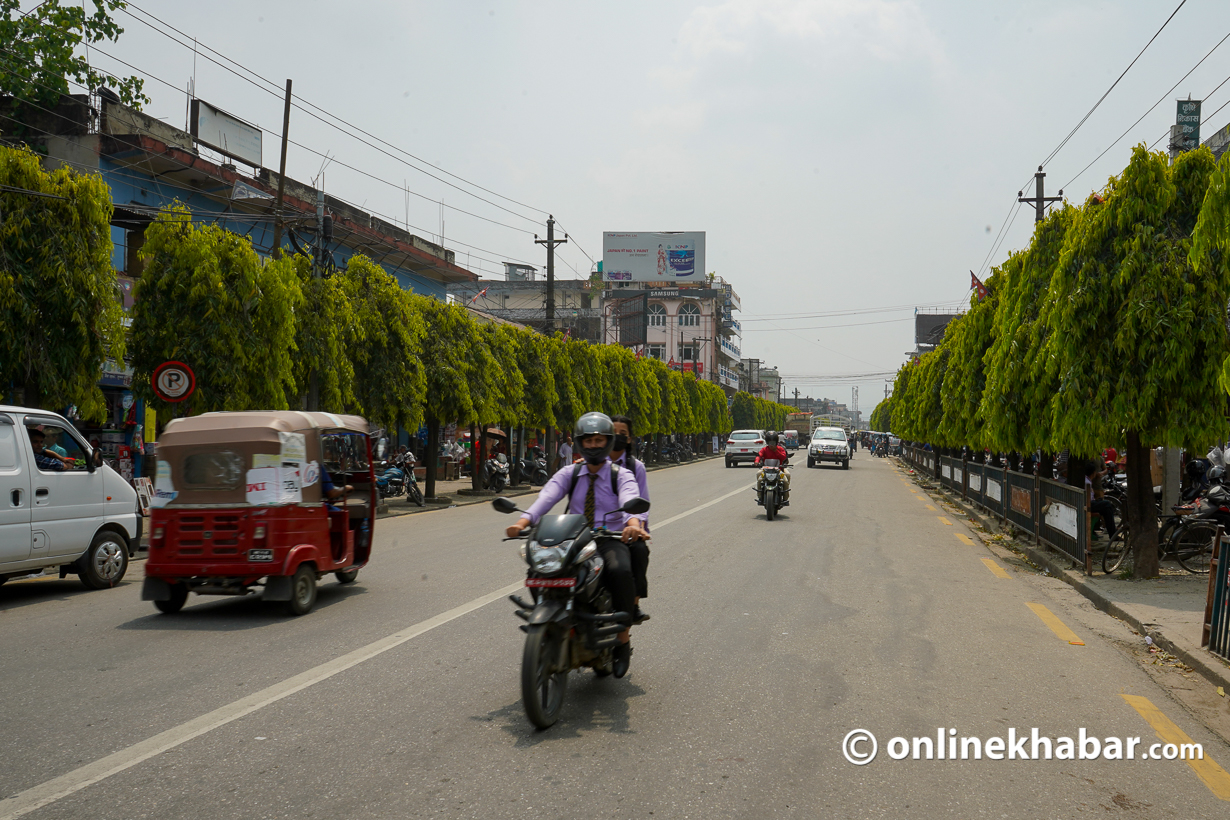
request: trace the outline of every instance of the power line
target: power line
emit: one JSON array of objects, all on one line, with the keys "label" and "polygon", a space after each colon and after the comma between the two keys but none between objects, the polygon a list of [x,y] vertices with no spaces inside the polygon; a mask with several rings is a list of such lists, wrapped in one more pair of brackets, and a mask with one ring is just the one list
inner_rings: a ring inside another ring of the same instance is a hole
[{"label": "power line", "polygon": [[[387,156],[439,182],[506,212],[537,224],[543,224],[536,219],[520,214],[454,184],[399,157],[393,155],[303,106],[295,105],[298,109],[327,125]],[[186,48],[203,48],[273,87],[277,84],[239,62],[196,40],[191,44],[182,41],[126,9],[120,8],[132,18]],[[430,166],[447,175],[502,199],[541,213],[547,212],[490,190],[436,166],[398,147],[355,126],[348,124],[357,131],[419,162]],[[201,55],[207,60],[274,96],[280,96],[282,91],[263,87],[207,55]],[[189,35],[132,3],[127,3],[130,7],[184,37]],[[297,100],[334,120],[345,121],[339,117],[297,95],[291,95]],[[446,208],[454,207],[440,202]]]},{"label": "power line", "polygon": [[[789,328],[789,330],[800,330],[831,329],[904,322],[913,321],[914,317],[902,317],[904,318],[891,319],[866,322],[830,325]],[[788,329],[782,328],[750,328],[744,331],[745,333],[756,332],[778,332]]]},{"label": "power line", "polygon": [[1094,105],[1060,143],[1046,158],[1042,163],[1043,166],[1047,165],[1067,143],[1071,138],[1088,119],[1135,64],[1162,31],[1185,4],[1188,0],[1181,0],[1172,13],[1131,62]]},{"label": "power line", "polygon": [[[1116,145],[1129,133],[1147,116],[1151,113],[1189,76],[1230,37],[1229,32],[1203,57],[1148,109],[1127,129],[1100,153],[1068,182],[1062,187],[1067,188]],[[1208,96],[1217,91],[1226,81],[1222,82]]]}]

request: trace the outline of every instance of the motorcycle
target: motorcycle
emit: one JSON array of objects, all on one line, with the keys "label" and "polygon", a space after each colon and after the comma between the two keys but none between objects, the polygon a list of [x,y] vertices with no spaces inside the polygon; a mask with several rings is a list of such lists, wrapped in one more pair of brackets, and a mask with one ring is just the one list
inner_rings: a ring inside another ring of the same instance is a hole
[{"label": "motorcycle", "polygon": [[502,452],[487,459],[485,466],[486,484],[487,488],[501,493],[509,483],[509,466],[507,458]]},{"label": "motorcycle", "polygon": [[766,459],[763,463],[757,494],[757,504],[764,507],[766,514],[767,520],[773,520],[780,509],[789,503],[785,496],[786,492],[781,472],[785,469],[777,459]]},{"label": "motorcycle", "polygon": [[542,486],[546,484],[550,477],[546,459],[537,448],[531,448],[530,452],[520,462],[520,471],[522,478],[527,480],[536,486]]},{"label": "motorcycle", "polygon": [[380,498],[399,497],[405,490],[405,474],[402,469],[386,460],[381,462],[379,466],[380,471],[376,476],[376,487]]},{"label": "motorcycle", "polygon": [[[609,594],[602,584],[603,563],[595,542],[599,537],[619,537],[619,533],[588,525],[584,515],[543,515],[538,524],[507,540],[524,540],[519,552],[528,565],[526,584],[533,598],[532,603],[512,594],[509,599],[518,607],[515,614],[526,622],[520,628],[526,633],[521,672],[522,699],[528,719],[539,729],[545,729],[557,722],[565,697],[570,671],[584,667],[592,668],[599,678],[612,674],[612,651],[618,643],[617,635],[631,624],[631,613],[613,611]],[[650,503],[641,497],[626,502],[619,510],[635,515],[649,511]],[[509,498],[496,498],[492,507],[502,513],[522,512]]]},{"label": "motorcycle", "polygon": [[414,469],[415,460],[412,454],[407,458],[403,459],[399,456],[400,467],[404,470],[405,478],[405,486],[407,497],[420,507],[425,506],[425,499],[422,491],[418,484]]}]

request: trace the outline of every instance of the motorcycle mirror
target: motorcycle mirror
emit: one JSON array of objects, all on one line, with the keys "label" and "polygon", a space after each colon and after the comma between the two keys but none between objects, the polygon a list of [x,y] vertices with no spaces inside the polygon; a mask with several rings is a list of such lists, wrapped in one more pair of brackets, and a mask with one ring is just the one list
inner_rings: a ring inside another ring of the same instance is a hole
[{"label": "motorcycle mirror", "polygon": [[500,497],[492,500],[492,505],[495,510],[501,513],[507,514],[519,511],[516,505],[511,499],[504,497]]},{"label": "motorcycle mirror", "polygon": [[642,514],[649,511],[650,507],[650,502],[646,499],[640,497],[636,497],[628,501],[620,507],[620,511],[636,515]]}]

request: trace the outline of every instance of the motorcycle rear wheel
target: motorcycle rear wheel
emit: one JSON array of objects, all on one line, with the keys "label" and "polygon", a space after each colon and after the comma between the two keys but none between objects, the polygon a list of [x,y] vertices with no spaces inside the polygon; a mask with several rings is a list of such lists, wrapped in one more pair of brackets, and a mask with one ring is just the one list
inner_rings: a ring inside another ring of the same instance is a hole
[{"label": "motorcycle rear wheel", "polygon": [[554,666],[561,654],[561,643],[565,638],[558,629],[553,629],[548,625],[529,626],[524,648],[521,675],[523,703],[529,720],[537,729],[547,729],[557,721],[565,698],[569,670],[558,671]]}]

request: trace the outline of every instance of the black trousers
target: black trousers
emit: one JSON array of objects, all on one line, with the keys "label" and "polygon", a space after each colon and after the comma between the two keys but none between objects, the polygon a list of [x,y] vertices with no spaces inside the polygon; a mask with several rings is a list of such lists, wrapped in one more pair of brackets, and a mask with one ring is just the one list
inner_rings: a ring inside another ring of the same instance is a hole
[{"label": "black trousers", "polygon": [[616,538],[602,538],[596,543],[604,564],[602,576],[604,585],[610,594],[615,611],[633,614],[635,609],[636,586],[633,577],[632,562],[628,544]]},{"label": "black trousers", "polygon": [[639,539],[628,544],[637,598],[648,598],[647,585],[647,574],[650,552],[647,542]]},{"label": "black trousers", "polygon": [[1105,498],[1091,500],[1089,507],[1090,512],[1098,514],[1101,516],[1106,526],[1109,537],[1113,537],[1117,529],[1115,519],[1115,508],[1113,503]]}]

